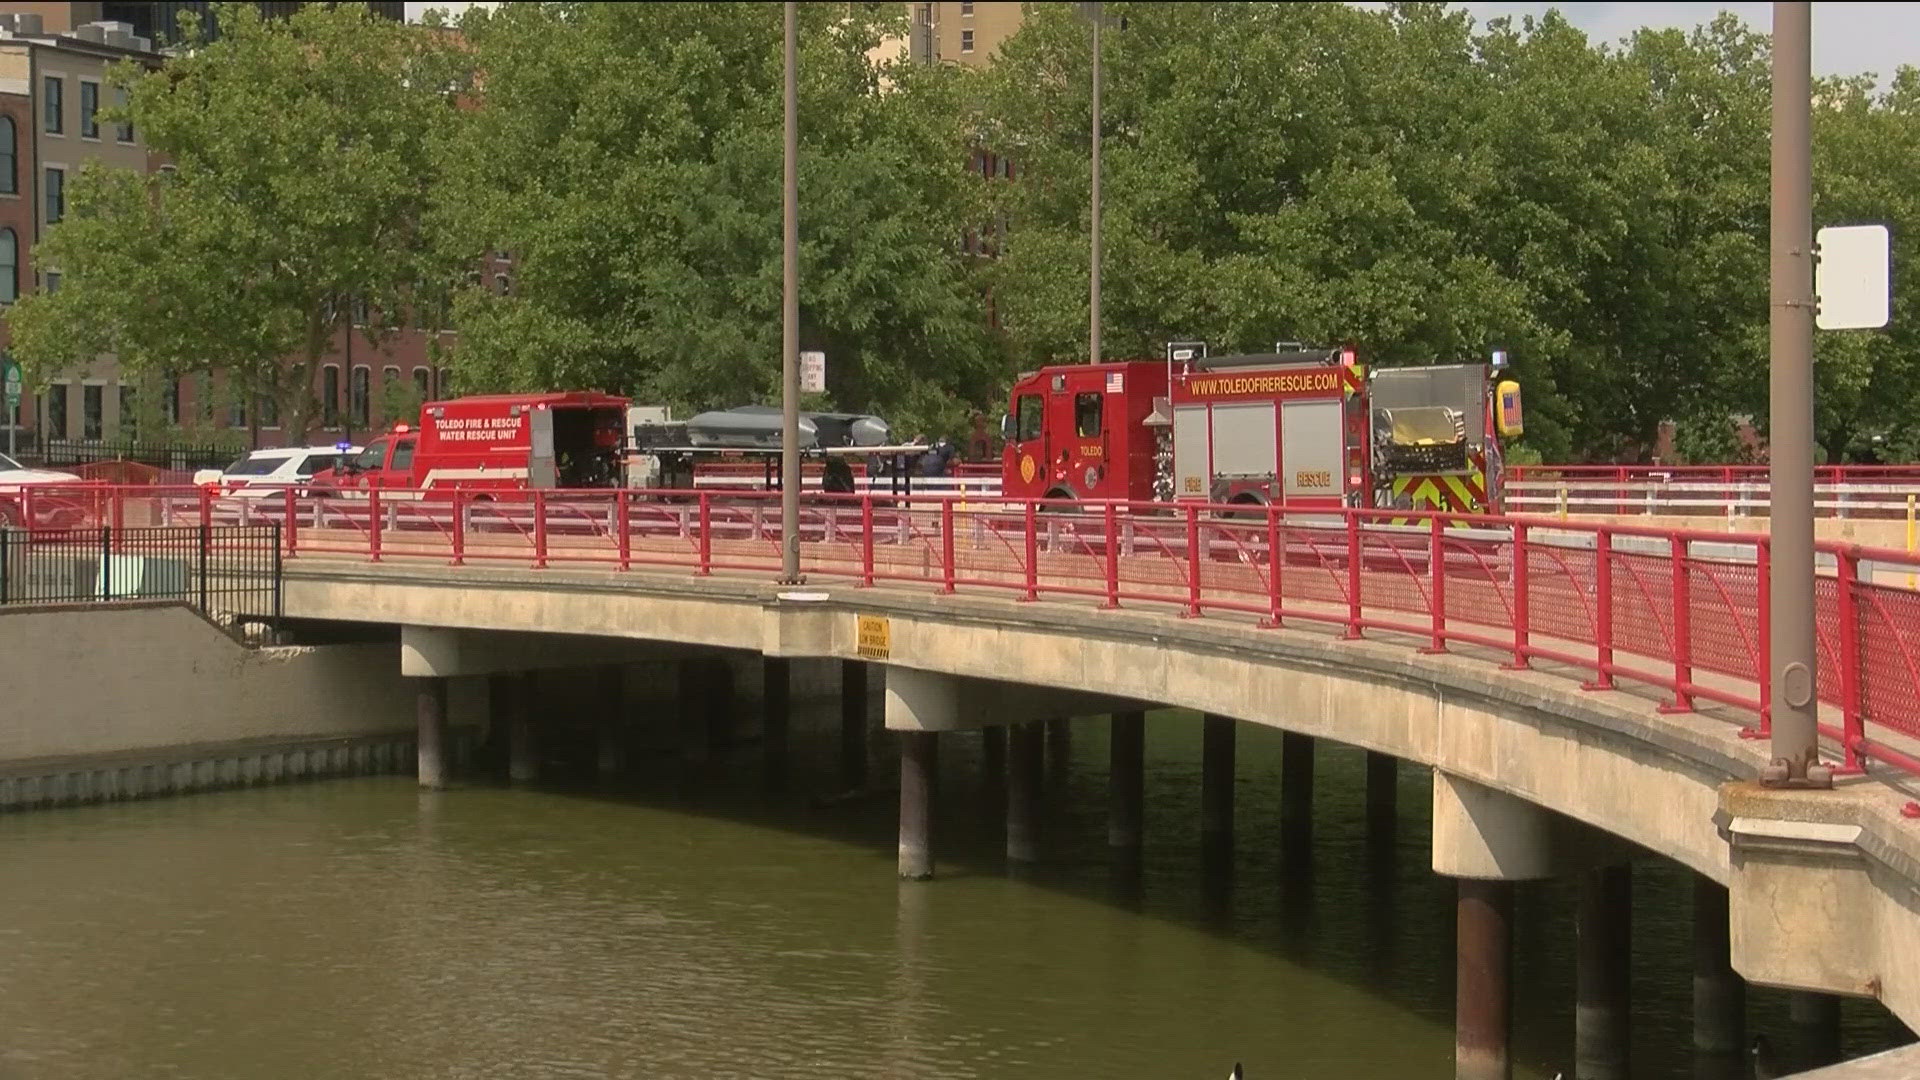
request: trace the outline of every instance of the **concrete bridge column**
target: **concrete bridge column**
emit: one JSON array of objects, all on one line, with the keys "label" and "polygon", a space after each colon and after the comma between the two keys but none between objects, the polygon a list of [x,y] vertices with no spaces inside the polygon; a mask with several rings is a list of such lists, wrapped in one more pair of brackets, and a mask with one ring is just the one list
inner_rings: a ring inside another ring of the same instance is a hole
[{"label": "concrete bridge column", "polygon": [[839,751],[841,782],[848,791],[865,788],[868,778],[868,667],[866,661],[842,660],[840,667],[841,678]]},{"label": "concrete bridge column", "polygon": [[1575,1074],[1580,1080],[1625,1080],[1628,1076],[1630,995],[1631,897],[1631,865],[1623,864],[1589,869],[1580,875],[1577,923]]},{"label": "concrete bridge column", "polygon": [[1707,877],[1695,875],[1693,893],[1693,1043],[1697,1052],[1727,1056],[1745,1053],[1745,982],[1731,967],[1729,901],[1728,890]]},{"label": "concrete bridge column", "polygon": [[981,755],[980,797],[981,828],[998,832],[1003,826],[1007,807],[1008,725],[990,725],[981,729],[982,742]]},{"label": "concrete bridge column", "polygon": [[1836,1063],[1840,1060],[1840,999],[1833,995],[1808,991],[1794,991],[1789,993],[1789,1018],[1793,1030],[1798,1069],[1811,1069]]},{"label": "concrete bridge column", "polygon": [[436,790],[445,787],[448,776],[447,716],[448,681],[442,677],[417,678],[417,775],[419,786],[425,789]]},{"label": "concrete bridge column", "polygon": [[1487,879],[1461,878],[1457,882],[1456,1025],[1456,1080],[1509,1080],[1511,1069],[1509,1052],[1511,984],[1511,929],[1514,883]]},{"label": "concrete bridge column", "polygon": [[1032,863],[1038,860],[1038,829],[1040,776],[1042,771],[1042,724],[1036,720],[1010,724],[1008,731],[1006,838],[1007,859],[1014,863]]},{"label": "concrete bridge column", "polygon": [[918,880],[929,879],[933,875],[932,831],[937,765],[937,733],[929,731],[900,731],[900,796],[898,858],[898,873],[903,879]]},{"label": "concrete bridge column", "polygon": [[596,772],[603,778],[616,775],[624,770],[626,763],[630,718],[625,699],[625,672],[620,664],[601,665],[596,671],[600,711],[595,722],[596,748]]},{"label": "concrete bridge column", "polygon": [[1397,831],[1397,785],[1398,759],[1390,754],[1368,751],[1366,755],[1366,811],[1369,838],[1377,842],[1391,841]]},{"label": "concrete bridge column", "polygon": [[517,784],[534,782],[538,777],[538,759],[537,732],[533,724],[532,711],[536,697],[535,672],[525,672],[518,678],[513,697],[509,738],[509,780]]},{"label": "concrete bridge column", "polygon": [[784,657],[763,657],[763,721],[762,742],[765,786],[772,791],[784,790],[787,782],[789,762],[789,735],[791,716],[791,694],[790,661]]},{"label": "concrete bridge column", "polygon": [[1125,711],[1111,714],[1108,844],[1118,861],[1137,863],[1140,857],[1143,835],[1144,711]]},{"label": "concrete bridge column", "polygon": [[1297,859],[1305,856],[1311,844],[1315,743],[1311,736],[1288,732],[1282,735],[1282,844],[1290,858]]},{"label": "concrete bridge column", "polygon": [[1201,830],[1203,851],[1211,859],[1221,859],[1230,853],[1232,844],[1235,761],[1235,721],[1230,717],[1206,714],[1203,720],[1202,800]]},{"label": "concrete bridge column", "polygon": [[1045,721],[1045,752],[1048,778],[1054,787],[1064,787],[1070,771],[1072,748],[1072,717],[1051,717]]}]

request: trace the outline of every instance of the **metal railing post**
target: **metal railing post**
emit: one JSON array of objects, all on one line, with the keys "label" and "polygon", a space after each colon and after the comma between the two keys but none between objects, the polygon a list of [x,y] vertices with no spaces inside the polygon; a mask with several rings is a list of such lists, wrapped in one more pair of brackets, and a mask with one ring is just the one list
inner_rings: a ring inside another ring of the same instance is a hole
[{"label": "metal railing post", "polygon": [[1186,529],[1189,569],[1188,603],[1184,613],[1186,617],[1198,617],[1201,613],[1201,574],[1204,556],[1201,546],[1199,522],[1199,505],[1189,504],[1187,508]]},{"label": "metal railing post", "polygon": [[110,600],[114,598],[112,587],[112,564],[114,535],[115,531],[112,526],[101,526],[99,547],[101,600]]},{"label": "metal railing post", "polygon": [[10,549],[12,529],[0,523],[0,606],[8,603],[10,599],[9,591],[10,587],[11,555]]},{"label": "metal railing post", "polygon": [[274,523],[272,551],[273,567],[272,627],[277,633],[284,618],[283,590],[284,584],[280,526]]},{"label": "metal railing post", "polygon": [[1348,618],[1343,638],[1350,640],[1363,637],[1362,617],[1362,555],[1361,520],[1357,510],[1349,508],[1344,511],[1347,528],[1347,570]]},{"label": "metal railing post", "polygon": [[286,555],[291,556],[297,555],[297,516],[298,508],[296,487],[289,486],[285,489],[284,502],[284,530],[283,535]]},{"label": "metal railing post", "polygon": [[630,533],[631,521],[630,493],[626,488],[616,492],[615,523],[617,534],[618,568],[623,571],[629,570],[631,565],[631,537]]},{"label": "metal railing post", "polygon": [[464,565],[466,518],[468,511],[468,505],[463,489],[455,488],[452,495],[450,534],[451,557],[449,565],[458,566]]},{"label": "metal railing post", "polygon": [[370,561],[378,563],[381,559],[381,542],[382,530],[380,488],[369,488],[369,536]]},{"label": "metal railing post", "polygon": [[943,592],[951,593],[955,592],[957,575],[955,534],[956,526],[955,508],[953,498],[949,495],[941,502],[941,530],[943,573]]},{"label": "metal railing post", "polygon": [[1756,592],[1757,626],[1756,630],[1758,657],[1756,673],[1759,687],[1760,721],[1758,728],[1751,730],[1751,738],[1771,738],[1772,671],[1771,612],[1771,539],[1763,535],[1756,544],[1756,562],[1757,584]]},{"label": "metal railing post", "polygon": [[870,493],[862,496],[861,507],[862,539],[861,587],[870,587],[874,584],[875,560],[873,512],[873,498]]},{"label": "metal railing post", "polygon": [[535,560],[533,566],[536,570],[547,566],[547,534],[545,489],[533,489],[534,534]]},{"label": "metal railing post", "polygon": [[1037,503],[1030,499],[1025,502],[1024,522],[1025,578],[1025,589],[1021,600],[1032,601],[1037,599],[1038,576],[1037,571],[1038,539],[1037,518]]},{"label": "metal railing post", "polygon": [[1691,601],[1689,556],[1691,544],[1679,534],[1672,534],[1669,539],[1672,571],[1673,634],[1672,645],[1674,666],[1675,698],[1673,702],[1659,706],[1659,711],[1668,713],[1689,712],[1693,709],[1690,691],[1691,681]]},{"label": "metal railing post", "polygon": [[1595,595],[1595,623],[1596,673],[1594,679],[1582,685],[1586,690],[1615,690],[1613,675],[1613,652],[1612,539],[1610,532],[1602,529],[1596,532]]},{"label": "metal railing post", "polygon": [[1859,608],[1856,590],[1858,583],[1858,554],[1851,550],[1840,550],[1836,555],[1839,655],[1841,674],[1843,768],[1849,772],[1858,772],[1862,766],[1857,747],[1864,736],[1861,710],[1861,678],[1859,640]]},{"label": "metal railing post", "polygon": [[1429,553],[1429,568],[1430,576],[1429,599],[1431,611],[1430,643],[1423,652],[1438,653],[1447,651],[1445,618],[1446,598],[1446,577],[1444,563],[1443,534],[1444,526],[1441,518],[1436,515],[1430,518]]},{"label": "metal railing post", "polygon": [[203,519],[199,529],[198,544],[198,585],[197,590],[198,608],[203,615],[209,614],[208,585],[211,538],[211,524]]},{"label": "metal railing post", "polygon": [[712,531],[711,496],[709,492],[696,493],[699,535],[698,540],[698,562],[695,576],[709,576],[712,571]]},{"label": "metal railing post", "polygon": [[1282,577],[1286,557],[1280,524],[1280,512],[1277,505],[1269,503],[1267,509],[1268,588],[1269,614],[1265,625],[1271,628],[1278,628],[1282,625],[1283,597]]},{"label": "metal railing post", "polygon": [[1507,667],[1510,671],[1529,668],[1530,590],[1528,531],[1526,524],[1517,522],[1513,526],[1512,559],[1510,578],[1513,595],[1512,613],[1514,618],[1513,657]]},{"label": "metal railing post", "polygon": [[1104,546],[1104,573],[1106,589],[1106,597],[1103,607],[1107,609],[1115,609],[1120,606],[1119,587],[1119,547],[1117,506],[1112,500],[1105,504],[1103,518]]}]

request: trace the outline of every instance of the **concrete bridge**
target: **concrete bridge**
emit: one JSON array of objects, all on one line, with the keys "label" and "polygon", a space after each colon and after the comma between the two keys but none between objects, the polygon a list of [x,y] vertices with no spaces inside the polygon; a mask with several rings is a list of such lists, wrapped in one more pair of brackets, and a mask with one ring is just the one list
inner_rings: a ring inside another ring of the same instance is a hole
[{"label": "concrete bridge", "polygon": [[[1581,877],[1580,1076],[1625,1075],[1626,994],[1627,860],[1648,851],[1696,871],[1696,1042],[1706,1050],[1741,1051],[1741,979],[1818,994],[1876,998],[1909,1025],[1920,1025],[1920,817],[1912,797],[1920,695],[1920,598],[1895,580],[1912,569],[1899,553],[1825,545],[1821,694],[1830,754],[1843,776],[1833,792],[1767,790],[1753,783],[1766,754],[1765,538],[1522,519],[1423,520],[1398,528],[1363,512],[1215,517],[1200,507],[1159,515],[1134,507],[969,506],[950,498],[901,507],[873,497],[809,498],[801,532],[806,584],[777,586],[777,521],[770,502],[702,495],[677,502],[599,493],[538,495],[510,503],[389,499],[352,504],[297,495],[235,506],[206,498],[124,505],[116,513],[159,520],[276,519],[286,546],[283,609],[289,619],[398,627],[401,673],[419,680],[419,776],[430,786],[444,779],[448,683],[560,662],[589,663],[616,642],[642,642],[667,657],[688,649],[747,649],[767,657],[770,769],[783,753],[786,662],[803,657],[885,666],[886,726],[897,733],[901,758],[900,874],[931,876],[940,841],[930,830],[928,779],[939,739],[968,731],[1006,740],[1008,858],[1033,859],[1033,789],[1045,719],[1109,713],[1115,751],[1110,837],[1118,858],[1138,854],[1141,726],[1146,708],[1173,705],[1207,713],[1203,833],[1230,844],[1234,722],[1259,723],[1290,733],[1282,795],[1304,815],[1314,738],[1332,739],[1433,769],[1433,869],[1459,881],[1459,1076],[1505,1077],[1511,883],[1568,873]],[[511,718],[518,774],[539,731],[525,705]]]}]

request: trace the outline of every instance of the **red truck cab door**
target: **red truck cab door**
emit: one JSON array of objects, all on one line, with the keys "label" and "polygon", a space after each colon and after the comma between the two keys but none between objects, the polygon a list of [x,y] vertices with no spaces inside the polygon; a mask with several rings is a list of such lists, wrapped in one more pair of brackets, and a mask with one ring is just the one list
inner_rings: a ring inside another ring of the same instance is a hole
[{"label": "red truck cab door", "polygon": [[1045,434],[1045,400],[1043,388],[1037,386],[1017,394],[1004,436],[1003,490],[1016,497],[1028,498],[1037,497],[1044,493],[1049,473],[1049,464]]}]

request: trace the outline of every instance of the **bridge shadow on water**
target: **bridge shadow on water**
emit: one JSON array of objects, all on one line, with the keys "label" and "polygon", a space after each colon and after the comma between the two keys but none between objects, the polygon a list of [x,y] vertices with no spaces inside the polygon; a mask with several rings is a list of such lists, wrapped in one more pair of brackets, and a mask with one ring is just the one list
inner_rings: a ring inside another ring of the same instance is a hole
[{"label": "bridge shadow on water", "polygon": [[[1230,850],[1208,850],[1200,831],[1200,724],[1197,714],[1168,709],[1151,714],[1146,730],[1145,841],[1137,866],[1115,858],[1106,843],[1108,728],[1102,717],[1075,721],[1067,759],[1049,753],[1043,786],[1042,856],[1035,865],[1009,863],[1004,852],[1004,786],[985,769],[979,733],[951,733],[940,737],[935,814],[935,880],[899,883],[895,915],[901,979],[916,984],[915,964],[962,905],[976,905],[1007,921],[998,934],[1008,951],[1033,947],[1030,935],[1054,932],[1043,918],[1021,925],[1032,891],[1102,908],[1083,963],[1094,973],[1127,969],[1141,919],[1176,927],[1197,939],[1195,980],[1208,980],[1208,957],[1254,954],[1278,964],[1280,986],[1229,985],[1227,992],[1266,998],[1289,1023],[1372,1000],[1374,1013],[1404,1018],[1374,1035],[1328,1018],[1327,1038],[1356,1041],[1347,1052],[1301,1054],[1312,1061],[1344,1060],[1357,1070],[1342,1075],[1450,1077],[1454,968],[1453,883],[1429,870],[1430,781],[1423,768],[1400,762],[1393,829],[1369,834],[1362,752],[1323,741],[1318,748],[1310,830],[1281,821],[1281,733],[1250,724],[1237,725],[1235,827]],[[867,791],[839,793],[837,711],[796,707],[785,790],[769,791],[754,732],[699,761],[668,745],[637,749],[616,778],[595,777],[590,732],[549,732],[539,790],[546,795],[706,818],[856,850],[876,889],[895,887],[897,756],[891,735],[873,731]],[[1745,1078],[1747,1061],[1697,1056],[1691,1048],[1691,871],[1649,854],[1634,864],[1632,1075],[1636,1078]],[[1514,1055],[1517,1077],[1572,1075],[1575,887],[1571,880],[1520,885],[1514,915]],[[1899,1044],[1910,1036],[1876,1004],[1850,1001],[1843,1005],[1843,1049],[1850,1057]],[[1748,992],[1748,1027],[1795,1054],[1786,994],[1755,987]],[[1385,1048],[1365,1042],[1409,1023],[1424,1033],[1404,1047]],[[1243,978],[1240,965],[1222,961],[1214,968],[1228,984]],[[1218,1055],[1226,1064],[1239,1055],[1227,1032]],[[1330,1074],[1250,1068],[1249,1076]],[[480,771],[504,776],[503,762],[482,760]],[[1194,996],[1193,986],[1167,986],[1166,995]]]}]

